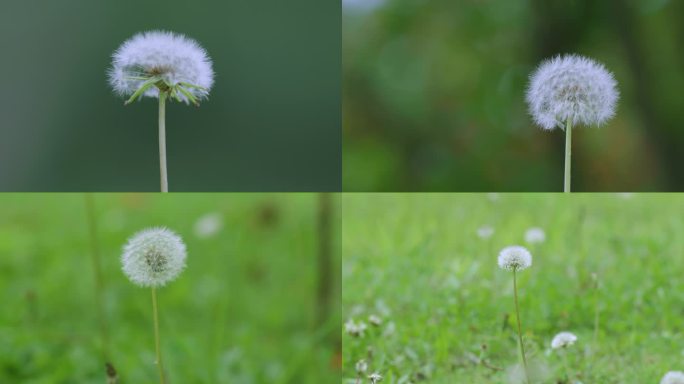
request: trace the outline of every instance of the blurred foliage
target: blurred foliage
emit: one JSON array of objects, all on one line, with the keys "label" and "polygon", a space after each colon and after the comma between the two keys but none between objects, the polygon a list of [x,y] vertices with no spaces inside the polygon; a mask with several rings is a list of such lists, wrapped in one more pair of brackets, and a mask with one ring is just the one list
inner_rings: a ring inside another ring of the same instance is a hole
[{"label": "blurred foliage", "polygon": [[[578,335],[578,343],[566,351],[574,383],[657,383],[668,370],[681,370],[684,329],[682,325],[684,294],[684,239],[684,217],[670,213],[684,210],[684,195],[630,194],[504,194],[487,196],[483,194],[344,194],[342,297],[343,320],[365,321],[369,326],[364,337],[343,336],[343,383],[355,383],[354,363],[363,358],[386,379],[381,384],[416,383],[448,384],[453,383],[519,383],[509,379],[509,371],[519,364],[511,273],[497,267],[497,251],[512,244],[525,244],[534,256],[532,266],[518,274],[521,322],[529,359],[545,373],[546,378],[533,384],[568,383],[560,356],[549,348],[554,334],[568,330]],[[524,243],[526,230],[540,226],[546,233],[546,242],[534,244]],[[476,231],[487,224],[495,231],[489,239],[479,238]],[[370,326],[370,315],[381,316],[381,326]],[[598,309],[598,330],[594,333]]]},{"label": "blurred foliage", "polygon": [[561,131],[545,132],[533,125],[524,98],[529,75],[542,60],[562,53],[575,53],[595,58],[615,74],[621,95],[616,118],[600,129],[582,127],[573,133],[573,189],[578,191],[675,190],[684,189],[684,150],[684,114],[681,91],[684,87],[684,58],[681,47],[684,42],[684,2],[662,0],[520,0],[389,0],[368,2],[345,0],[343,12],[343,187],[350,191],[448,190],[453,191],[557,191],[562,189],[564,135]]},{"label": "blurred foliage", "polygon": [[[123,244],[136,231],[151,226],[168,226],[184,238],[188,249],[187,267],[177,280],[158,290],[162,354],[170,383],[327,383],[339,380],[339,307],[340,287],[338,277],[332,282],[332,313],[322,325],[317,327],[318,243],[318,198],[313,194],[263,195],[180,194],[164,195],[155,194],[95,195],[93,203],[104,290],[97,292],[83,195],[4,195],[0,200],[0,289],[3,309],[0,313],[0,383],[105,383],[105,360],[110,360],[119,373],[120,383],[157,383],[150,290],[133,285],[121,272],[120,255]],[[339,277],[339,197],[333,199],[332,276]],[[103,310],[109,342],[104,344],[98,317],[98,308]]]},{"label": "blurred foliage", "polygon": [[57,2],[42,0],[7,0],[0,2],[0,73],[4,74],[0,104],[0,191],[158,191],[157,102],[149,98],[129,106],[109,88],[106,74],[113,52],[127,39],[144,30],[161,29],[179,32],[199,41],[213,61],[216,81],[209,98],[198,108],[171,102],[167,107],[167,142],[170,191],[332,191],[341,189],[340,70],[341,66],[340,7],[334,2],[314,0],[265,0],[235,1],[200,0],[108,1],[66,0]]}]

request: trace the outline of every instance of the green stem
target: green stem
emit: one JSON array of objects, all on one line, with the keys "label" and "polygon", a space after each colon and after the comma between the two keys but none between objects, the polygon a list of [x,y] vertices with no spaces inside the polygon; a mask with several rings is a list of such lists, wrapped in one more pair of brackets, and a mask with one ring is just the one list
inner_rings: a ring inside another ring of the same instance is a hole
[{"label": "green stem", "polygon": [[571,192],[571,160],[572,128],[571,121],[569,118],[566,123],[566,129],[565,158],[564,186],[564,192],[568,193]]},{"label": "green stem", "polygon": [[160,379],[160,383],[164,384],[165,382],[162,361],[160,347],[159,327],[158,314],[157,303],[156,288],[153,286],[151,290],[152,294],[153,312],[154,322],[155,346],[156,354],[156,363],[158,367]]},{"label": "green stem", "polygon": [[530,383],[524,347],[522,336],[520,316],[519,310],[517,290],[517,283],[516,268],[514,268],[513,271],[514,295],[515,306],[516,312],[517,322],[517,326],[519,341],[520,351],[523,364],[524,371],[525,373],[526,383]]},{"label": "green stem", "polygon": [[571,381],[570,376],[571,378],[568,362],[567,364],[567,360],[566,351],[564,350],[562,351],[561,352],[562,358],[565,370],[567,382],[570,383]]},{"label": "green stem", "polygon": [[104,295],[104,287],[98,242],[94,202],[92,194],[84,194],[85,204],[90,239],[91,253],[95,283],[96,298],[97,302],[96,304],[100,326],[101,339],[102,343],[103,355],[105,362],[109,362],[109,342],[107,326],[103,307]]},{"label": "green stem", "polygon": [[159,150],[160,162],[161,184],[161,192],[168,192],[168,187],[167,168],[166,161],[165,116],[165,102],[167,97],[166,92],[162,92],[160,89],[159,98]]}]

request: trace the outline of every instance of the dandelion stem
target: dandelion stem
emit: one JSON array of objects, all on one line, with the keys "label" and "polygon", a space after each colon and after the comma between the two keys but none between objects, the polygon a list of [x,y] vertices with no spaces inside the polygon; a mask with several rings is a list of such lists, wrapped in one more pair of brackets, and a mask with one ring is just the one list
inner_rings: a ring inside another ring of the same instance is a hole
[{"label": "dandelion stem", "polygon": [[165,383],[161,354],[160,345],[159,329],[158,314],[157,304],[156,287],[151,287],[153,308],[154,326],[155,342],[156,358],[156,363],[158,367],[160,379],[160,383],[163,384]]},{"label": "dandelion stem", "polygon": [[524,371],[525,373],[526,383],[529,384],[530,382],[523,342],[521,328],[521,324],[519,310],[517,290],[517,279],[516,272],[517,268],[513,268],[514,297],[516,313],[517,321],[517,326],[521,356],[523,364]]},{"label": "dandelion stem", "polygon": [[91,249],[91,255],[94,275],[98,316],[100,324],[100,328],[103,356],[106,362],[109,360],[109,342],[107,326],[103,307],[104,293],[103,295],[104,287],[97,235],[97,228],[93,198],[91,194],[84,195]]},{"label": "dandelion stem", "polygon": [[167,169],[166,161],[165,116],[165,102],[167,97],[166,92],[161,92],[160,90],[159,97],[159,149],[160,163],[161,185],[161,192],[168,192],[168,188]]},{"label": "dandelion stem", "polygon": [[570,378],[571,376],[568,363],[567,364],[567,360],[566,351],[562,351],[561,356],[562,354],[562,358],[565,370],[566,376],[567,381],[570,382],[571,380]]},{"label": "dandelion stem", "polygon": [[569,118],[566,123],[566,127],[565,132],[566,132],[565,155],[565,161],[564,184],[564,192],[567,193],[571,192],[571,160],[572,128],[571,121]]}]

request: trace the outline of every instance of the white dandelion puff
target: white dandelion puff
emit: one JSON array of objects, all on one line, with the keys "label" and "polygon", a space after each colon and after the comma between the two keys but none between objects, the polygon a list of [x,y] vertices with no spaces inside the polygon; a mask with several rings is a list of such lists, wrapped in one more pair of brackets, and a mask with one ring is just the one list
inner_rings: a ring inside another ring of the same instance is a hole
[{"label": "white dandelion puff", "polygon": [[678,371],[671,371],[666,373],[663,377],[660,382],[660,384],[684,384],[684,372]]},{"label": "white dandelion puff", "polygon": [[383,378],[379,373],[375,372],[368,376],[368,378],[371,382],[371,384],[376,384],[382,381],[383,379]]},{"label": "white dandelion puff", "polygon": [[559,332],[552,340],[551,345],[552,349],[556,349],[565,348],[574,344],[577,340],[577,336],[570,332]]},{"label": "white dandelion puff", "polygon": [[532,265],[532,256],[526,248],[521,246],[508,246],[501,250],[498,256],[498,264],[500,268],[508,270],[523,270]]},{"label": "white dandelion puff", "polygon": [[479,227],[476,232],[479,238],[483,239],[484,240],[488,239],[495,233],[495,229],[492,227],[488,225],[484,225],[484,226]]},{"label": "white dandelion puff", "polygon": [[367,324],[362,321],[356,323],[353,319],[349,319],[345,324],[345,332],[354,337],[363,337],[367,328]]},{"label": "white dandelion puff", "polygon": [[368,317],[368,321],[372,324],[371,325],[378,327],[382,325],[382,320],[379,316],[375,315],[371,315]]},{"label": "white dandelion puff", "polygon": [[588,126],[594,125],[599,126],[611,119],[614,115],[619,95],[616,82],[612,74],[602,65],[588,58],[576,55],[563,55],[543,62],[531,76],[526,96],[530,113],[538,125],[544,129],[551,130],[557,127],[562,127],[568,122],[573,126],[580,124]]},{"label": "white dandelion puff", "polygon": [[368,367],[368,365],[366,361],[362,359],[357,362],[355,366],[355,369],[358,375],[362,375],[363,374],[367,371]]},{"label": "white dandelion puff", "polygon": [[196,220],[194,227],[194,232],[197,237],[202,239],[209,238],[217,234],[223,227],[223,218],[221,214],[217,212],[205,214]]},{"label": "white dandelion puff", "polygon": [[185,267],[186,253],[186,246],[178,235],[166,228],[149,228],[141,231],[132,236],[124,247],[121,259],[125,275],[135,284],[145,287],[160,287],[173,280],[180,274]]},{"label": "white dandelion puff", "polygon": [[[197,104],[197,100],[206,98],[213,84],[214,74],[211,61],[206,52],[195,40],[188,38],[183,35],[164,31],[150,31],[137,34],[122,44],[113,55],[112,67],[109,71],[109,83],[116,92],[124,96],[132,96],[145,87],[140,95],[159,99],[160,91],[164,92],[169,91],[172,97],[180,101]],[[150,79],[156,79],[149,84]]]},{"label": "white dandelion puff", "polygon": [[536,227],[533,227],[528,229],[525,233],[525,241],[528,243],[533,244],[542,243],[545,241],[546,237],[544,230],[540,228]]}]

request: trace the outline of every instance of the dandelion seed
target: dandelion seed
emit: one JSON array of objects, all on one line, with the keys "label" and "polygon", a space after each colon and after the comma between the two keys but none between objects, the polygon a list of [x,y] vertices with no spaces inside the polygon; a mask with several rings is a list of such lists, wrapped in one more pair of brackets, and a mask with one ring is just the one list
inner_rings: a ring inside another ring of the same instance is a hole
[{"label": "dandelion seed", "polygon": [[368,378],[371,382],[371,384],[376,384],[382,381],[383,379],[383,378],[379,373],[375,372],[368,376]]},{"label": "dandelion seed", "polygon": [[507,270],[515,270],[519,271],[528,268],[532,263],[532,257],[529,251],[525,247],[519,246],[510,246],[501,250],[498,257],[498,264],[500,268]]},{"label": "dandelion seed", "polygon": [[180,274],[185,267],[186,251],[185,245],[180,237],[169,229],[163,228],[151,228],[139,232],[130,238],[124,248],[122,258],[123,271],[132,282],[142,287],[160,287],[173,280]]},{"label": "dandelion seed", "polygon": [[559,332],[552,340],[551,345],[552,349],[556,349],[565,348],[574,344],[577,340],[577,336],[572,333],[568,332]]},{"label": "dandelion seed", "polygon": [[684,384],[684,372],[678,371],[671,371],[666,373],[663,377],[660,382],[660,384]]},{"label": "dandelion seed", "polygon": [[494,233],[495,232],[494,228],[488,225],[483,225],[485,226],[482,226],[477,229],[477,233],[478,237],[484,240],[486,240],[490,238]]},{"label": "dandelion seed", "polygon": [[525,234],[525,241],[528,243],[533,244],[542,243],[544,242],[546,238],[545,233],[543,229],[537,227],[533,227],[528,229]]},{"label": "dandelion seed", "polygon": [[362,359],[357,362],[355,366],[355,369],[358,375],[362,375],[363,374],[367,371],[368,367],[368,365],[366,361]]},{"label": "dandelion seed", "polygon": [[612,74],[602,65],[590,59],[576,55],[564,55],[555,57],[542,63],[531,77],[526,96],[530,112],[536,124],[546,130],[552,130],[557,127],[566,130],[564,192],[570,192],[571,140],[572,127],[580,124],[588,126],[592,125],[599,126],[605,123],[614,116],[619,95],[616,82]]}]

